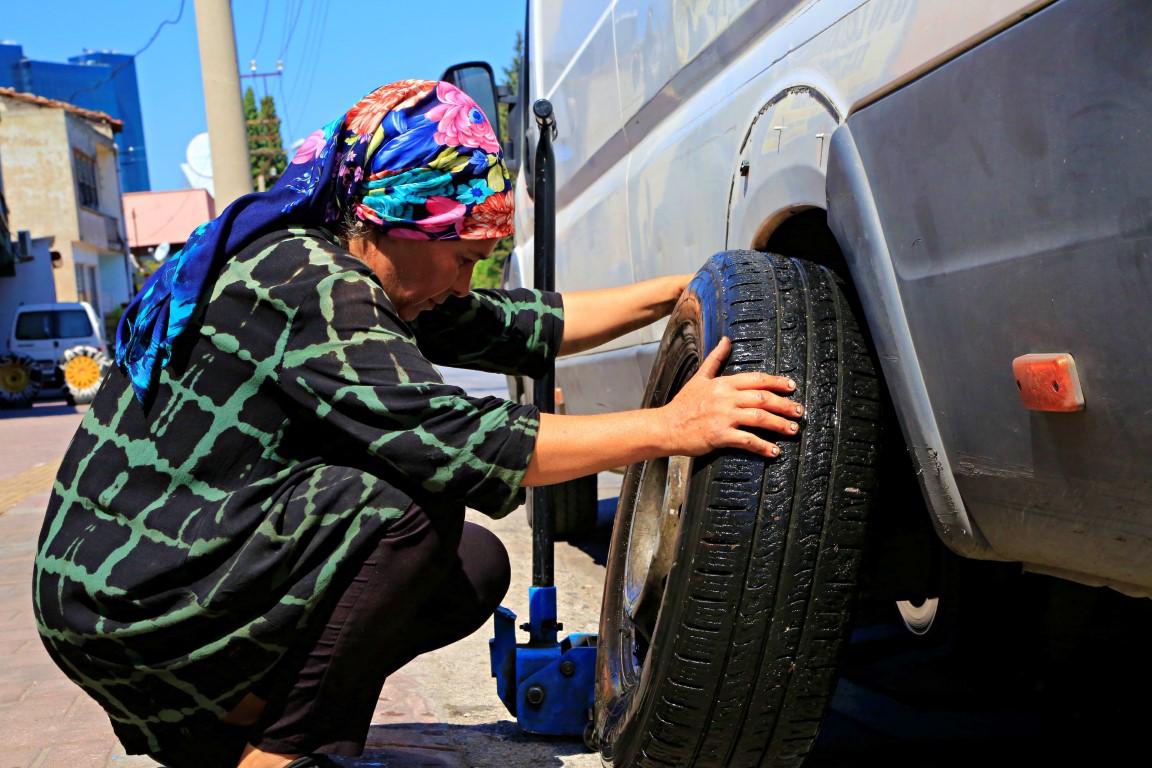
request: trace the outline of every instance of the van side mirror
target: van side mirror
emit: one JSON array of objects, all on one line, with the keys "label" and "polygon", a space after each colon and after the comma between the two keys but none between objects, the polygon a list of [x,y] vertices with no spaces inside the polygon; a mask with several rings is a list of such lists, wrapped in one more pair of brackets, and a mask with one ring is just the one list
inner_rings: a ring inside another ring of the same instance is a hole
[{"label": "van side mirror", "polygon": [[502,144],[505,162],[511,173],[518,173],[520,166],[520,157],[522,153],[522,142],[518,142],[516,138],[518,128],[523,122],[523,116],[520,112],[520,105],[519,96],[508,84],[498,86],[497,90],[500,103],[508,105],[507,118],[505,127],[509,135],[504,137]]},{"label": "van side mirror", "polygon": [[485,62],[476,61],[463,63],[451,66],[441,75],[441,80],[453,84],[472,98],[481,109],[492,124],[498,140],[502,145],[506,138],[501,130],[498,105],[501,101],[491,66]]},{"label": "van side mirror", "polygon": [[[516,143],[506,132],[515,133],[513,118],[518,96],[506,85],[497,86],[490,64],[478,61],[454,65],[445,70],[440,79],[455,85],[469,95],[483,111],[492,123],[503,152],[506,165],[514,173],[519,169],[518,147]],[[507,126],[503,126],[499,116],[499,104],[511,105]]]}]

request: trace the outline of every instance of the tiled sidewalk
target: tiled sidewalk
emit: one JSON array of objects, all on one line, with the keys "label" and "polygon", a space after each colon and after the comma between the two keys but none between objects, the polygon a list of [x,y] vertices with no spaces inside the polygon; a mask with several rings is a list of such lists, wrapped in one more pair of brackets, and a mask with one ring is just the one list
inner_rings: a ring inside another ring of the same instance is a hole
[{"label": "tiled sidewalk", "polygon": [[0,768],[73,768],[82,767],[153,768],[156,762],[137,756],[125,756],[101,708],[58,670],[45,651],[37,635],[31,612],[31,576],[34,551],[48,497],[50,478],[40,486],[42,491],[28,495],[0,515],[0,653],[4,658],[0,670],[0,744],[5,745],[0,758]]},{"label": "tiled sidewalk", "polygon": [[59,468],[60,461],[41,462],[33,467],[6,479],[0,480],[0,515],[26,499],[41,492],[50,486]]}]

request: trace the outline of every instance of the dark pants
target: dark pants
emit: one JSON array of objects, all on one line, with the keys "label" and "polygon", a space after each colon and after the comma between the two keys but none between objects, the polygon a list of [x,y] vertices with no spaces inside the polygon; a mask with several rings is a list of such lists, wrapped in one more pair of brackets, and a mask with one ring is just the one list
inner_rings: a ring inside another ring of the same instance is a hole
[{"label": "dark pants", "polygon": [[[152,756],[173,768],[194,764],[198,766],[228,765],[228,755],[235,754],[234,766],[246,741],[271,753],[360,755],[385,678],[419,655],[468,636],[486,622],[507,592],[510,576],[508,554],[495,534],[464,520],[462,513],[428,513],[415,505],[390,526],[374,550],[344,588],[324,627],[315,635],[290,652],[253,693],[269,702],[258,723],[254,727],[214,726],[211,734],[189,732],[189,742]],[[208,741],[232,742],[209,746]]]}]

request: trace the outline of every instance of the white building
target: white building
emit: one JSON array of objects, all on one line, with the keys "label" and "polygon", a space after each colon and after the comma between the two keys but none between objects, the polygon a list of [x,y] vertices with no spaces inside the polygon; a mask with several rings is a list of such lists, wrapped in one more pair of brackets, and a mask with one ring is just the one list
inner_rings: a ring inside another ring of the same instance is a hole
[{"label": "white building", "polygon": [[[51,277],[54,294],[48,301],[88,301],[103,318],[131,299],[134,267],[126,240],[116,146],[112,138],[122,124],[108,115],[47,98],[0,88],[0,177],[9,212],[8,223],[14,238],[20,230],[29,232],[34,241],[52,237]],[[43,269],[32,268],[47,249],[41,246],[33,251],[33,262],[17,262],[15,278],[0,278],[0,325],[6,324],[16,303],[43,300]]]}]

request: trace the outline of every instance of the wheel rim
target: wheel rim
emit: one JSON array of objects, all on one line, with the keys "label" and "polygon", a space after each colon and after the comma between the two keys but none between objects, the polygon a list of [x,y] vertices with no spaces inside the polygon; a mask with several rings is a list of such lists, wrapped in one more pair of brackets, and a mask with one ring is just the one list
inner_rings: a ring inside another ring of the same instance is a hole
[{"label": "wheel rim", "polygon": [[[619,696],[639,680],[650,643],[654,634],[667,579],[672,567],[692,470],[692,458],[684,456],[672,456],[645,461],[639,471],[623,561],[623,577],[618,589],[619,601],[616,605],[625,630],[621,638],[612,688],[615,696]],[[699,358],[696,346],[696,330],[690,323],[682,331],[673,365],[666,371],[661,395],[649,400],[649,405],[662,405],[670,400],[699,367]]]},{"label": "wheel rim", "polygon": [[647,461],[641,476],[625,562],[623,590],[623,610],[635,629],[646,641],[650,641],[667,577],[671,569],[691,467],[691,459],[683,455]]},{"label": "wheel rim", "polygon": [[100,381],[102,371],[99,362],[87,355],[77,355],[65,364],[63,373],[66,382],[70,389],[82,391],[94,386]]},{"label": "wheel rim", "polygon": [[31,372],[23,365],[13,360],[0,364],[0,387],[6,395],[19,395],[25,392],[32,384]]}]

